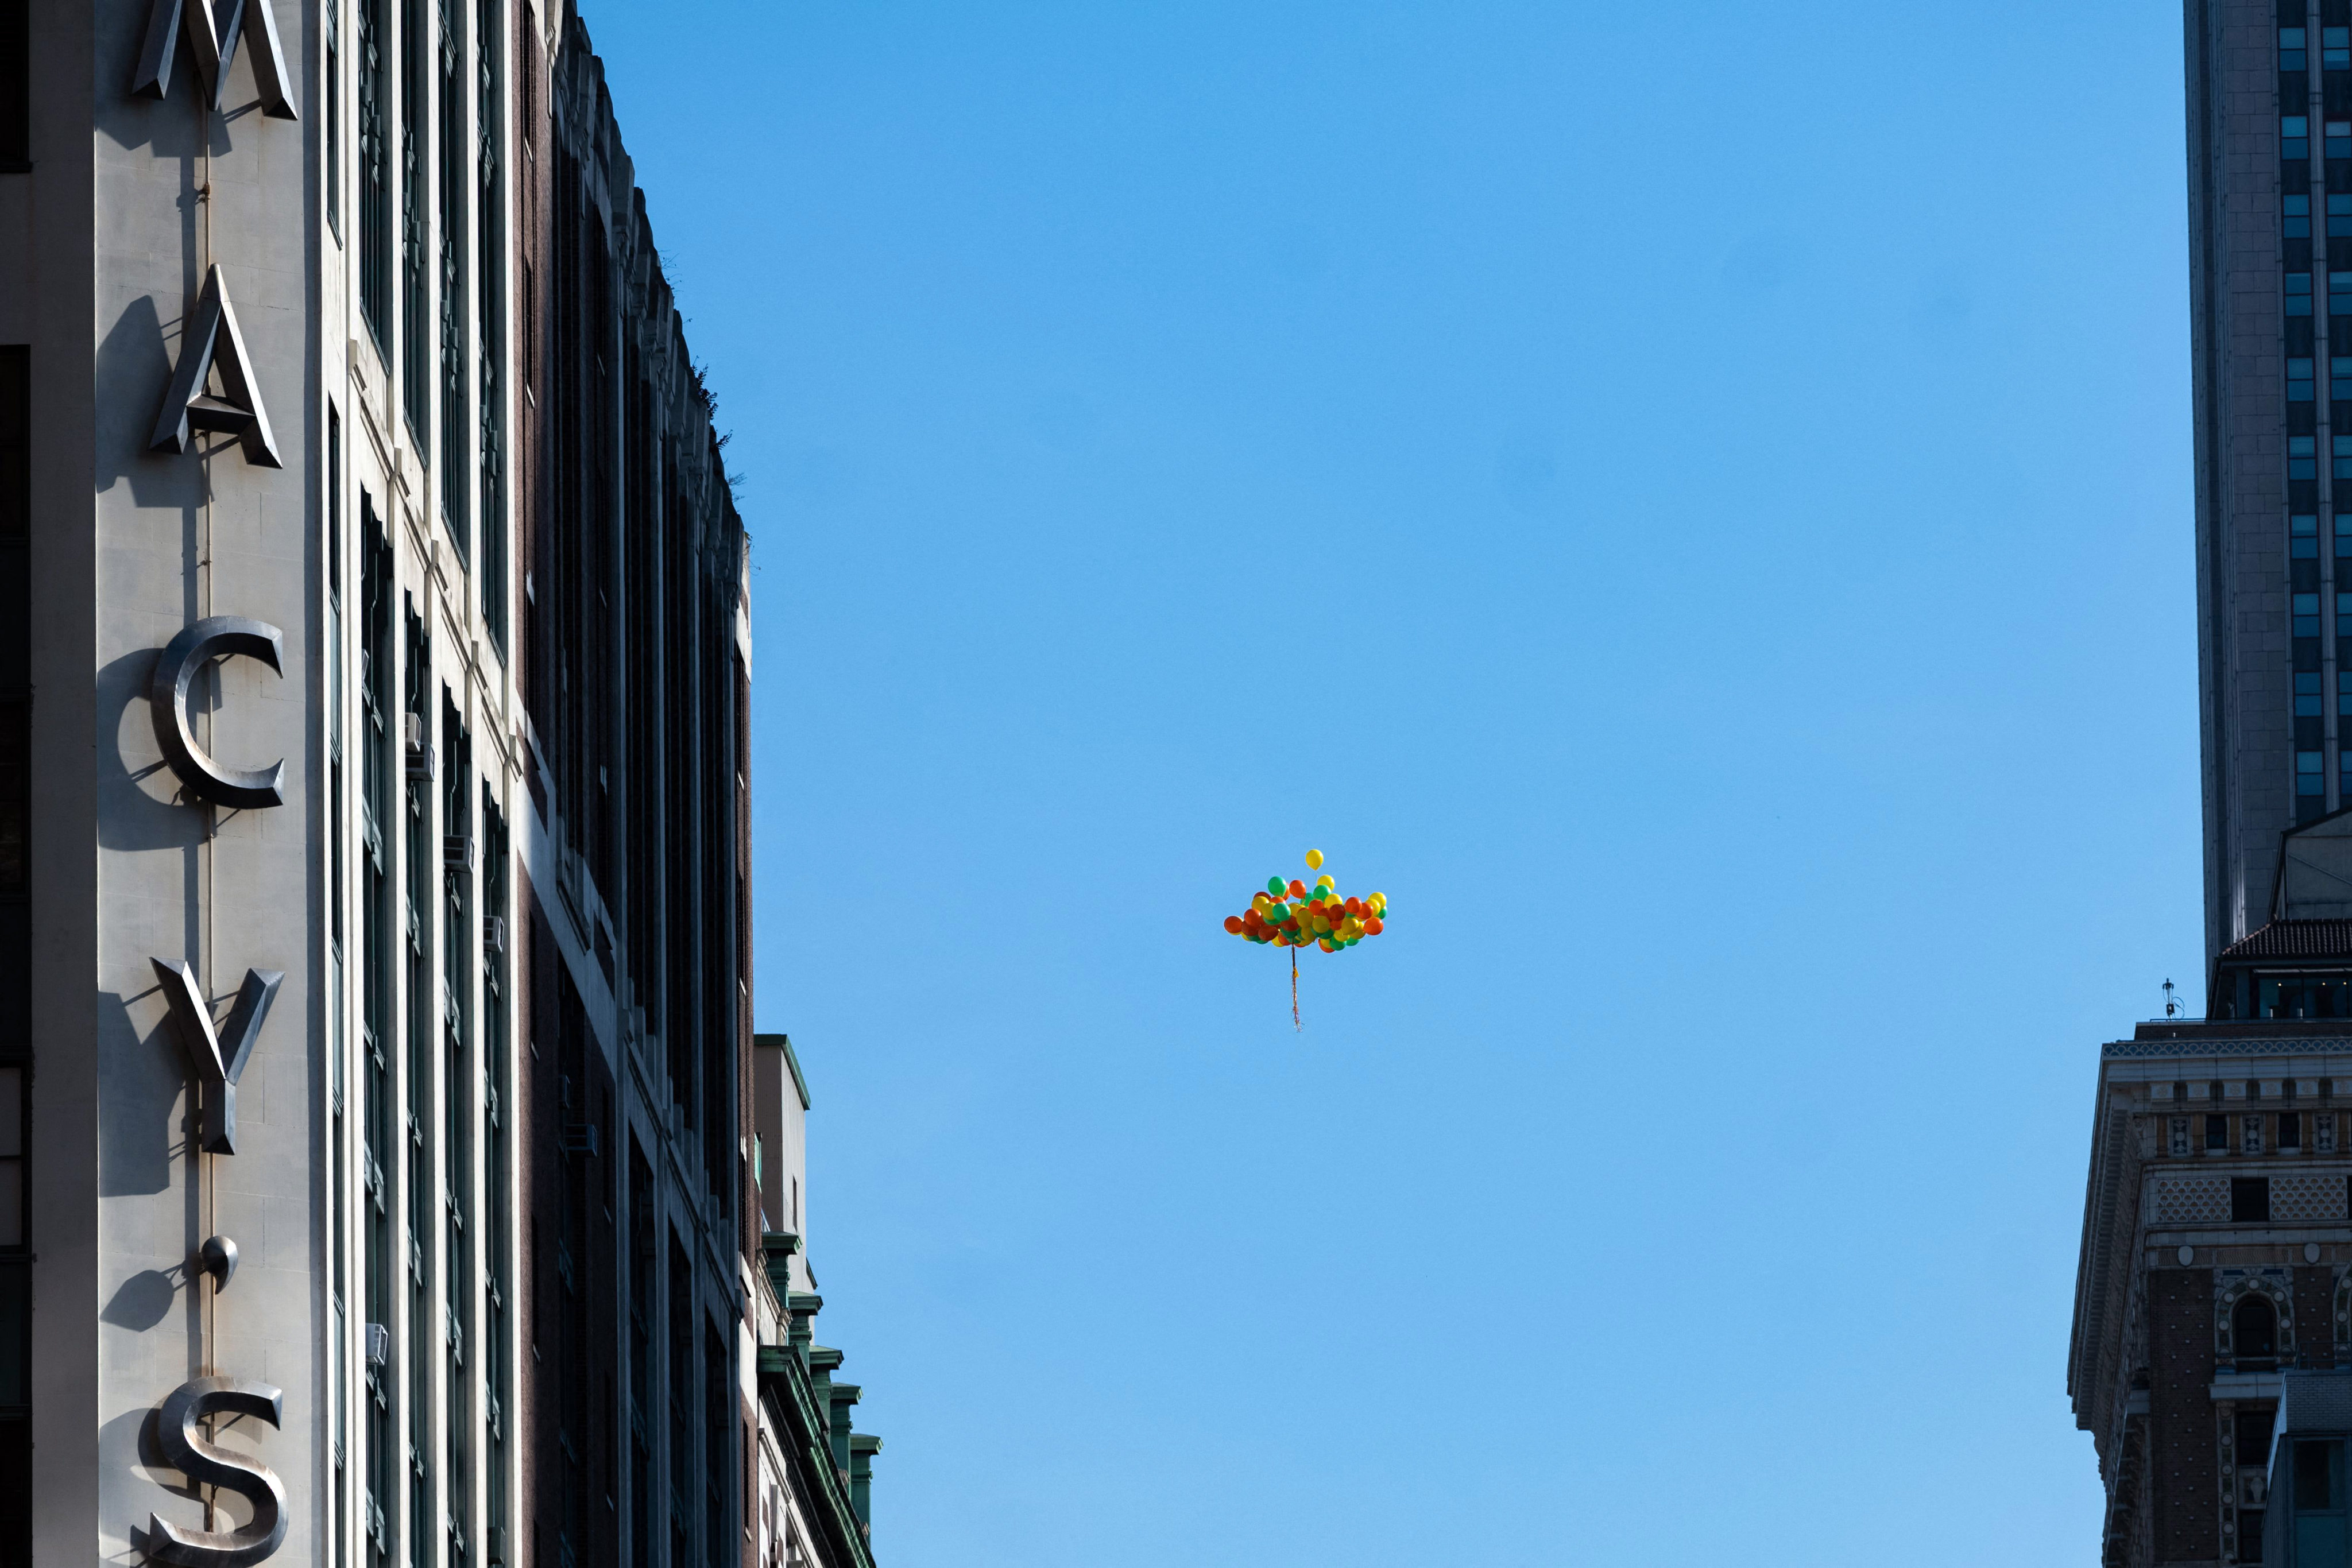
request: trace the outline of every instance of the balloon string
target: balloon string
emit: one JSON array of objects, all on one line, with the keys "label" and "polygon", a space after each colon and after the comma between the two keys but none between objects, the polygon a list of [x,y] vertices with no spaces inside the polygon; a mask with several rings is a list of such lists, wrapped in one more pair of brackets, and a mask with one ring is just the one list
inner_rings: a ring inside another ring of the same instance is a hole
[{"label": "balloon string", "polygon": [[1296,947],[1291,954],[1291,982],[1292,1000],[1295,1031],[1303,1032],[1303,1025],[1300,1020],[1297,996],[1297,970]]}]

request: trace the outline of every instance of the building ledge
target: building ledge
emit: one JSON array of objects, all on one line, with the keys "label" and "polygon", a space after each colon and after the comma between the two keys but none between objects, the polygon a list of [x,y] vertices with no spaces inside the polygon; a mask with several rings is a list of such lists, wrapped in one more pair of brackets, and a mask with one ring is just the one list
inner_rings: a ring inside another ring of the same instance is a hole
[{"label": "building ledge", "polygon": [[2284,1386],[2282,1374],[2274,1372],[2218,1375],[2209,1387],[2210,1397],[2214,1400],[2274,1400],[2281,1396]]}]

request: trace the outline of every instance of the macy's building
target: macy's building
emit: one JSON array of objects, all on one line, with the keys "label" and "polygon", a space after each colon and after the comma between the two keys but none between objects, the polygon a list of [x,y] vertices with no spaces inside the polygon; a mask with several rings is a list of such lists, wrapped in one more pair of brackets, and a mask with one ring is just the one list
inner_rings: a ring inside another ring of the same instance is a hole
[{"label": "macy's building", "polygon": [[[72,7],[0,0],[0,1562],[347,1564],[867,1563],[864,1460],[840,1399],[755,1375],[814,1304],[774,1259],[804,1256],[755,1124],[749,953],[744,532],[596,58],[565,0],[106,0]],[[763,1461],[762,1388],[796,1390],[794,1452]],[[839,1355],[802,1346],[803,1384]]]}]

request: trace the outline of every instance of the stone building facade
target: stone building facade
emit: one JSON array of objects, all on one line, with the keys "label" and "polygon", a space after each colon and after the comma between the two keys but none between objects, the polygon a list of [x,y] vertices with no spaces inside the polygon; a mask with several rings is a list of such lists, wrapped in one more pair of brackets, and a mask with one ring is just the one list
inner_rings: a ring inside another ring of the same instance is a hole
[{"label": "stone building facade", "polygon": [[2261,1562],[2273,1424],[2284,1372],[2352,1363],[2352,1216],[2347,1177],[2352,1175],[2352,1029],[2319,1021],[2210,1022],[2152,1022],[2101,1050],[2092,1164],[2068,1378],[2078,1424],[2092,1433],[2108,1497],[2103,1562],[2117,1568]]},{"label": "stone building facade", "polygon": [[83,7],[0,0],[0,1562],[310,1563],[341,1568],[728,1564],[760,1561],[758,1331],[772,1242],[754,1190],[744,538],[710,416],[584,26],[562,0],[103,0]]}]

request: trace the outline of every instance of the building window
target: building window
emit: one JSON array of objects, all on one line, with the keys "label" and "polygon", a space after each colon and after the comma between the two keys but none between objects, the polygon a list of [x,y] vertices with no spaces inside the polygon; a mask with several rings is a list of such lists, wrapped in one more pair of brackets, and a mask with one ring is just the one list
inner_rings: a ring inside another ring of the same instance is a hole
[{"label": "building window", "polygon": [[482,613],[494,645],[502,656],[506,651],[508,588],[504,498],[505,301],[502,293],[504,190],[501,156],[505,121],[499,88],[503,17],[498,0],[478,0],[477,169],[478,235],[477,296],[479,392],[478,473],[480,521]]},{"label": "building window", "polygon": [[2280,127],[2280,154],[2282,161],[2304,162],[2309,158],[2308,120],[2306,117],[2290,116],[2282,118]]},{"label": "building window", "polygon": [[[28,785],[30,691],[22,684],[30,652],[27,561],[30,507],[30,350],[17,346],[0,348],[0,1566],[30,1564],[29,1312],[31,1261],[26,1161],[31,1069],[29,852],[32,843]],[[0,0],[0,21],[6,20],[10,0]],[[24,8],[14,12],[20,30]]]},{"label": "building window", "polygon": [[341,193],[340,57],[340,29],[341,0],[329,0],[323,8],[324,74],[323,156],[327,225],[339,246],[341,240]]},{"label": "building window", "polygon": [[2292,1505],[2298,1521],[2306,1518],[2333,1519],[2333,1528],[2323,1527],[2326,1538],[2341,1540],[2344,1507],[2343,1444],[2339,1441],[2301,1440],[2294,1444]]},{"label": "building window", "polygon": [[2315,437],[2308,435],[2288,437],[2288,465],[2290,480],[2315,480]]},{"label": "building window", "polygon": [[2281,72],[2303,72],[2307,69],[2306,30],[2301,27],[2282,27],[2278,30],[2279,68]]},{"label": "building window", "polygon": [[357,0],[358,44],[357,64],[361,299],[362,313],[380,350],[388,352],[391,305],[389,288],[392,235],[387,124],[387,0]]},{"label": "building window", "polygon": [[2326,797],[2323,768],[2323,754],[2318,751],[2297,751],[2296,756],[2296,788],[2299,800]]},{"label": "building window", "polygon": [[2313,515],[2296,515],[2290,517],[2290,558],[2298,560],[2307,559],[2315,561],[2317,557],[2316,538],[2318,519]]},{"label": "building window", "polygon": [[23,172],[29,168],[29,89],[28,0],[0,0],[0,172]]},{"label": "building window", "polygon": [[2319,596],[2315,593],[2296,593],[2292,596],[2293,634],[2298,637],[2315,637],[2319,635]]},{"label": "building window", "polygon": [[2205,1114],[2205,1147],[2210,1152],[2226,1152],[2229,1146],[2228,1136],[2228,1117],[2217,1113]]},{"label": "building window", "polygon": [[[2231,1312],[2232,1348],[2234,1358],[2242,1367],[2248,1362],[2275,1361],[2277,1354],[2277,1319],[2275,1308],[2265,1295],[2251,1292],[2240,1300]],[[2259,1465],[2262,1444],[2260,1437],[2249,1443],[2244,1439],[2254,1435],[2241,1432],[2238,1462],[2242,1466]]]},{"label": "building window", "polygon": [[2352,68],[2352,27],[2328,26],[2323,28],[2323,69],[2333,70]]},{"label": "building window", "polygon": [[467,204],[473,186],[466,157],[465,109],[472,84],[457,32],[464,7],[452,8],[445,0],[441,7],[437,85],[439,120],[436,150],[439,162],[438,236],[441,409],[440,457],[443,517],[461,560],[470,556],[472,486],[467,465],[475,430],[469,414],[463,238],[467,220]]},{"label": "building window", "polygon": [[2325,123],[2325,156],[2330,160],[2352,157],[2352,121],[2331,120]]},{"label": "building window", "polygon": [[404,0],[402,8],[402,59],[400,99],[402,305],[401,315],[403,409],[420,446],[430,429],[432,378],[427,248],[426,140],[430,105],[427,94],[427,39],[421,0]]},{"label": "building window", "polygon": [[2315,361],[2311,358],[2289,358],[2286,362],[2287,395],[2290,402],[2308,402],[2315,400]]},{"label": "building window", "polygon": [[2294,715],[2299,719],[2310,718],[2315,719],[2322,717],[2321,675],[2315,672],[2300,672],[2294,674],[2295,688]]},{"label": "building window", "polygon": [[2309,316],[2313,314],[2311,274],[2306,271],[2285,274],[2284,314],[2291,316]]},{"label": "building window", "polygon": [[[2271,1215],[2269,1177],[2238,1177],[2231,1181],[2231,1219],[2237,1223],[2268,1223]],[[2261,1118],[2251,1116],[2244,1119],[2250,1124],[2258,1124]],[[2240,1351],[2243,1354],[2245,1341],[2239,1341]],[[2247,1300],[2260,1300],[2258,1296]]]},{"label": "building window", "polygon": [[2310,199],[2307,194],[2287,194],[2283,196],[2283,237],[2289,239],[2309,239],[2311,235],[2311,214]]}]

